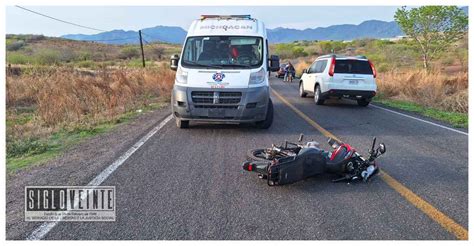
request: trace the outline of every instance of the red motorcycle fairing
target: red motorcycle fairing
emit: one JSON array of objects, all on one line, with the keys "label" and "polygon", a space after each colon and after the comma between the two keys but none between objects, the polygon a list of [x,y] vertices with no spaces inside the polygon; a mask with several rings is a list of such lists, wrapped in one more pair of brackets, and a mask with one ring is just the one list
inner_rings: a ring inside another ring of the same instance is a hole
[{"label": "red motorcycle fairing", "polygon": [[355,152],[355,151],[350,145],[342,143],[336,149],[331,155],[329,159],[326,164],[326,171],[330,173],[344,173],[346,168],[346,165],[350,160]]},{"label": "red motorcycle fairing", "polygon": [[355,151],[349,144],[341,144],[332,154],[330,158],[330,161],[340,161],[345,160],[350,158]]}]

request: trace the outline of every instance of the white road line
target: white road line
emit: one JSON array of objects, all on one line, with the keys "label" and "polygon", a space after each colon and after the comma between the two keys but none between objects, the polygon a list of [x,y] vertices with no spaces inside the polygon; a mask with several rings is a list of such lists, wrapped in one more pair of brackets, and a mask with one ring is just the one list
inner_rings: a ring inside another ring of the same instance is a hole
[{"label": "white road line", "polygon": [[[172,115],[169,115],[155,127],[147,134],[143,137],[122,155],[110,165],[105,169],[91,181],[86,185],[94,187],[98,186],[102,183],[119,167],[136,151],[148,140],[162,128],[172,119]],[[26,239],[29,240],[40,240],[48,234],[62,219],[52,222],[45,222],[33,231]]]},{"label": "white road line", "polygon": [[448,130],[462,134],[468,136],[468,133],[458,130],[448,127],[435,123],[425,120],[418,118],[405,114],[392,110],[382,107],[375,105],[371,104],[368,106],[373,107],[390,112],[396,114],[410,118],[416,120],[432,125]]}]

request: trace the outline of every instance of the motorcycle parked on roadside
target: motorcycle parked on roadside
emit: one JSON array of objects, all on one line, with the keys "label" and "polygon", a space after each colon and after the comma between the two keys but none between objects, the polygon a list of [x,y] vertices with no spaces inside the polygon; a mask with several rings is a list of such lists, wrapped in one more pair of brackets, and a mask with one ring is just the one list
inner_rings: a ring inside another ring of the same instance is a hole
[{"label": "motorcycle parked on roadside", "polygon": [[242,163],[243,170],[257,173],[259,178],[266,179],[269,186],[289,184],[299,181],[318,174],[327,173],[332,173],[341,176],[332,182],[363,180],[367,182],[373,176],[378,173],[379,169],[375,161],[380,156],[386,152],[385,144],[381,143],[375,150],[376,138],[373,138],[372,146],[369,150],[369,154],[368,158],[364,158],[353,148],[349,144],[343,143],[331,138],[328,139],[328,144],[332,147],[332,151],[326,151],[320,148],[318,143],[314,141],[310,141],[305,144],[300,144],[304,138],[301,133],[298,143],[294,143],[286,141],[282,146],[273,145],[269,148],[248,150],[248,160]]}]

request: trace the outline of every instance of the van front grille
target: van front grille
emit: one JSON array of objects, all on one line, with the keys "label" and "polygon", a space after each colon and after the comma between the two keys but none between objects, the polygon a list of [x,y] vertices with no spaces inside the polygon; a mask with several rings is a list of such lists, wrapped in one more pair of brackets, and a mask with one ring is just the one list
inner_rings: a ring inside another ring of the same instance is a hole
[{"label": "van front grille", "polygon": [[239,107],[236,105],[195,105],[195,108],[201,108],[212,109],[216,108],[225,109],[236,109]]},{"label": "van front grille", "polygon": [[204,91],[195,91],[191,92],[191,94],[192,99],[193,103],[198,104],[226,104],[224,105],[232,104],[236,104],[240,103],[242,95],[242,93],[240,92],[234,92]]}]

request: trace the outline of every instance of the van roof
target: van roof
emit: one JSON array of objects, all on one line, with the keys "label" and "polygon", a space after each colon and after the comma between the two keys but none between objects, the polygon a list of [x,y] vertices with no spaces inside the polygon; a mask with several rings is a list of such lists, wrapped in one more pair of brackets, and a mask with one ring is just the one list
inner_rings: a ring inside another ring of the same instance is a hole
[{"label": "van roof", "polygon": [[194,20],[188,30],[187,36],[215,36],[222,35],[239,36],[237,35],[246,36],[258,36],[266,38],[266,30],[263,22],[251,17],[250,15],[202,15],[200,19]]}]

